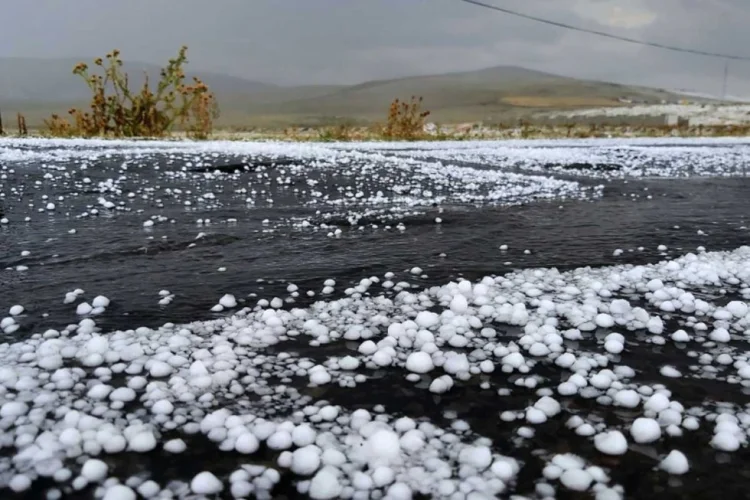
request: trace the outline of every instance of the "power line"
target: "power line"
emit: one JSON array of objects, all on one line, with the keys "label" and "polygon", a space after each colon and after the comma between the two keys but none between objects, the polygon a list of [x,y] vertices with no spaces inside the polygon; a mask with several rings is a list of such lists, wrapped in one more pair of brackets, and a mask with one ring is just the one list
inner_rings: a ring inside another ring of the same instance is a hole
[{"label": "power line", "polygon": [[714,57],[726,59],[737,60],[750,61],[750,57],[719,53],[692,49],[668,45],[656,42],[646,41],[596,30],[588,29],[527,14],[506,8],[490,4],[477,0],[460,0],[460,1],[500,12],[514,16],[537,22],[562,28],[635,44],[645,46],[678,52],[710,57]]}]

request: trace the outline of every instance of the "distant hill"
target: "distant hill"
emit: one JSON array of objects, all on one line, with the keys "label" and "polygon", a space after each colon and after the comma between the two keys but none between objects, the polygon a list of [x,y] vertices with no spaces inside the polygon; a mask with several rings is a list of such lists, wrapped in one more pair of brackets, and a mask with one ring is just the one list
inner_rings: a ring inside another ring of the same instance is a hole
[{"label": "distant hill", "polygon": [[[483,70],[372,81],[354,85],[331,85],[284,87],[221,74],[197,71],[190,73],[204,80],[217,94],[222,111],[219,126],[305,126],[339,122],[363,123],[382,120],[389,104],[396,97],[407,99],[413,95],[423,96],[425,108],[432,111],[431,119],[442,123],[469,121],[501,122],[518,118],[542,110],[613,106],[620,106],[627,100],[638,103],[676,102],[685,97],[662,90],[577,79],[511,66],[500,66]],[[89,96],[86,86],[71,71],[77,60],[0,59],[0,109],[6,114],[22,111],[32,126],[41,124],[42,119],[52,112],[60,113],[71,107],[85,104]],[[125,68],[131,76],[132,85],[141,85],[144,70],[153,82],[158,79],[159,66],[140,63],[126,63]]]},{"label": "distant hill", "polygon": [[[72,74],[72,70],[77,63],[82,61],[93,66],[89,59],[44,59],[22,58],[0,58],[0,99],[20,102],[25,101],[75,101],[89,98],[89,91],[79,76]],[[274,89],[275,85],[252,81],[224,74],[198,71],[191,72],[188,63],[186,76],[188,80],[195,76],[209,83],[217,94],[249,93]],[[131,87],[136,88],[143,84],[145,71],[152,83],[158,81],[161,66],[146,63],[124,62],[123,69],[130,75]]]}]

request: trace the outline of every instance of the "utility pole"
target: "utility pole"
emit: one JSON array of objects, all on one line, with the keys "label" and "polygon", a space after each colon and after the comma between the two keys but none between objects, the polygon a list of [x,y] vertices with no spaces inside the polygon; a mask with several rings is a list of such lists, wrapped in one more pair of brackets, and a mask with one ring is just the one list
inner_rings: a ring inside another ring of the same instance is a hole
[{"label": "utility pole", "polygon": [[725,59],[724,71],[722,89],[721,98],[722,100],[726,100],[727,88],[729,69],[729,59]]}]

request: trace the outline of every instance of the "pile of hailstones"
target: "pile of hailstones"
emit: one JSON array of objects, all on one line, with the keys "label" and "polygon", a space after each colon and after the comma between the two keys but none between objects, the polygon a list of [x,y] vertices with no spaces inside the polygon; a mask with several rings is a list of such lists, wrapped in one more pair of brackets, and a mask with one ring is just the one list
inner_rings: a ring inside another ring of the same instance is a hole
[{"label": "pile of hailstones", "polygon": [[[296,490],[315,499],[384,497],[399,500],[422,494],[438,498],[489,498],[512,489],[522,462],[495,452],[490,439],[476,435],[465,421],[455,420],[449,428],[440,428],[428,420],[389,416],[382,407],[351,412],[299,393],[300,379],[314,386],[336,383],[346,388],[367,383],[369,369],[405,369],[409,382],[428,381],[425,385],[433,394],[459,389],[456,384],[495,371],[521,374],[514,384],[536,391],[528,407],[502,411],[500,420],[519,423],[518,439],[532,437],[535,426],[564,413],[558,398],[578,396],[643,412],[631,423],[613,427],[572,414],[566,423],[577,435],[591,439],[600,454],[623,455],[633,443],[656,443],[663,435],[678,436],[704,425],[714,426],[711,446],[730,453],[746,444],[750,415],[721,404],[719,410],[686,409],[663,384],[646,385],[633,381],[636,372],[622,362],[626,337],[612,332],[596,343],[603,351],[589,352],[567,345],[566,340],[592,339],[594,329],[614,329],[647,332],[647,343],[701,343],[701,364],[721,366],[705,373],[731,384],[750,379],[748,358],[727,348],[732,333],[744,332],[750,325],[750,310],[744,302],[732,301],[721,308],[695,297],[688,289],[724,287],[750,297],[750,246],[732,252],[692,254],[656,265],[582,269],[564,273],[540,268],[474,282],[462,281],[413,293],[408,284],[366,279],[339,300],[317,302],[307,309],[282,310],[265,301],[228,318],[179,326],[167,324],[156,330],[145,328],[101,334],[90,317],[61,331],[50,330],[15,343],[0,345],[0,443],[16,450],[0,459],[0,486],[19,492],[28,490],[37,477],[52,477],[60,486],[47,492],[47,498],[57,498],[65,491],[92,487],[105,500],[148,498],[229,493],[237,498],[269,496],[282,477],[277,469],[243,465],[223,481],[207,470],[191,478],[160,485],[153,478],[131,477],[121,483],[98,456],[130,451],[147,453],[160,447],[167,453],[185,453],[192,435],[203,433],[221,449],[247,455],[272,451],[279,469],[294,476]],[[553,495],[556,487],[593,492],[599,499],[622,498],[623,487],[611,484],[607,471],[574,454],[549,456],[537,489],[542,496]],[[343,339],[360,342],[358,352],[317,363],[287,352],[272,355],[266,348],[293,338],[304,339],[316,347]],[[690,470],[688,457],[674,449],[657,464],[667,473],[682,474]],[[504,344],[492,324],[512,325],[522,332]],[[662,315],[683,314],[683,329],[667,332]],[[558,369],[561,376],[551,381],[534,372],[539,365]],[[396,295],[366,295],[377,285],[397,291]],[[654,314],[614,295],[646,301]],[[677,367],[663,366],[664,377],[682,376]],[[185,437],[160,442],[160,435],[176,431]],[[484,377],[481,386],[490,390],[493,378]],[[499,399],[510,389],[497,387]]]}]

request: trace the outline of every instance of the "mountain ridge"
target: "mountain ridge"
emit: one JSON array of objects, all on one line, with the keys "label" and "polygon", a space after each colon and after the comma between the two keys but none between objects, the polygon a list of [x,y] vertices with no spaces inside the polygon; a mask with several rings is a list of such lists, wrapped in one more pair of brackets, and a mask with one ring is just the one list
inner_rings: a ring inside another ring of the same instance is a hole
[{"label": "mountain ridge", "polygon": [[[239,126],[259,124],[322,124],[332,122],[373,122],[381,119],[393,98],[408,99],[412,95],[424,97],[424,107],[432,111],[432,119],[439,121],[495,121],[529,113],[535,110],[620,106],[627,100],[642,103],[674,102],[685,96],[659,89],[581,79],[515,66],[501,65],[477,70],[373,80],[351,85],[315,85],[283,86],[220,73],[186,69],[187,77],[198,76],[216,93],[223,114],[217,125]],[[72,71],[77,59],[63,59],[0,58],[0,110],[25,113],[31,123],[38,124],[51,113],[61,113],[73,106],[85,106],[90,96],[88,88]],[[129,73],[133,89],[142,84],[145,70],[151,81],[158,79],[160,66],[141,62],[124,62],[124,69]]]}]

